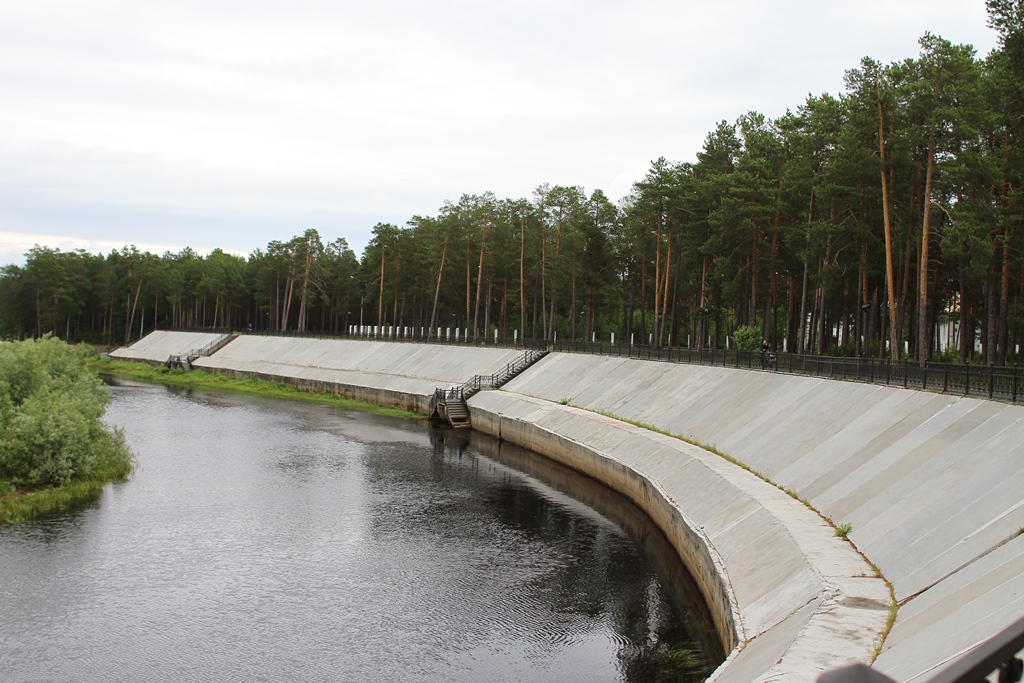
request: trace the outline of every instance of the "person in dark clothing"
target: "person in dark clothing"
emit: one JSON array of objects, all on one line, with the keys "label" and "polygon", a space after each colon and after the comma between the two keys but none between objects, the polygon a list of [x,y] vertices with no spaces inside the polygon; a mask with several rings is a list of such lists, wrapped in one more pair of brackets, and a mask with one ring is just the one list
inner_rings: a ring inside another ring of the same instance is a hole
[{"label": "person in dark clothing", "polygon": [[774,359],[773,358],[770,349],[770,345],[767,339],[763,339],[761,346],[761,361],[762,369],[768,369],[772,364]]}]

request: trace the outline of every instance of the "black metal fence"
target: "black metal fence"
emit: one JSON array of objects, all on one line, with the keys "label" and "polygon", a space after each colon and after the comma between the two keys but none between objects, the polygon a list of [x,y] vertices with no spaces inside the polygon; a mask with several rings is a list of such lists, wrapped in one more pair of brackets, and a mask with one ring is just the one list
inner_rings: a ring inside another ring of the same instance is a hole
[{"label": "black metal fence", "polygon": [[[1024,662],[1018,656],[1024,647],[1024,618],[1021,618],[994,636],[968,651],[931,678],[923,679],[925,683],[982,683],[992,674],[996,674],[997,683],[1018,683],[1024,673]],[[860,663],[823,673],[818,679],[818,683],[894,683],[893,679]]]},{"label": "black metal fence", "polygon": [[[931,362],[921,363],[909,360],[894,361],[852,357],[787,354],[764,354],[734,349],[708,349],[599,342],[529,340],[486,336],[472,338],[468,335],[446,332],[444,336],[424,334],[413,328],[387,328],[375,331],[369,328],[361,334],[336,334],[312,332],[253,330],[234,333],[268,336],[327,339],[357,339],[466,346],[480,346],[527,349],[541,349],[566,353],[578,353],[710,366],[742,368],[924,390],[950,394],[995,399],[1017,403],[1024,388],[1020,368]],[[232,330],[214,330],[228,333]]]}]

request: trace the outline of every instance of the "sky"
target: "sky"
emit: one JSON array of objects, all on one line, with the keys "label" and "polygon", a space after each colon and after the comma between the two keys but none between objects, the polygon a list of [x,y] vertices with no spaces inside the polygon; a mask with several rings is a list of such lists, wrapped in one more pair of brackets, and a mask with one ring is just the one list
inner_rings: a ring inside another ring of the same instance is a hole
[{"label": "sky", "polygon": [[190,247],[204,254],[217,247],[242,255],[315,227],[326,243],[342,236],[359,255],[378,221],[404,225],[413,215],[435,215],[445,201],[490,191],[501,197],[528,197],[542,183],[601,189],[614,201],[624,197],[656,158],[689,162],[717,123],[755,110],[774,118],[801,105],[810,94],[843,92],[843,74],[867,56],[886,63],[918,55],[918,39],[928,30],[956,43],[971,43],[983,57],[995,46],[996,36],[987,26],[983,0],[558,0],[505,2],[376,0],[368,1],[160,0],[0,0],[0,264],[21,263],[32,244],[102,253],[130,244],[157,253]]}]

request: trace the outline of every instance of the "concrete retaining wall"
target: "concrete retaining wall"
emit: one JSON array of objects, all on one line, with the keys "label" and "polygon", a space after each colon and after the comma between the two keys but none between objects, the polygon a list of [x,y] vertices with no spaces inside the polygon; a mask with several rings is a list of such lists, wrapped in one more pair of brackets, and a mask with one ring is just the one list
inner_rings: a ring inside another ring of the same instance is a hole
[{"label": "concrete retaining wall", "polygon": [[222,337],[221,333],[205,333],[154,331],[130,346],[117,349],[109,354],[111,358],[160,365],[166,362],[169,356],[176,355],[183,355],[194,349],[200,349]]},{"label": "concrete retaining wall", "polygon": [[478,347],[454,347],[406,343],[255,336],[241,335],[211,357],[197,359],[193,366],[212,372],[237,376],[249,376],[311,390],[333,393],[379,405],[426,413],[429,399],[436,388],[458,385],[477,374],[493,374],[522,353],[515,350]]},{"label": "concrete retaining wall", "polygon": [[835,537],[833,529],[816,514],[785,493],[717,455],[668,436],[573,407],[503,391],[478,393],[470,402],[474,428],[535,451],[586,474],[623,493],[647,513],[662,530],[694,576],[711,609],[721,640],[732,653],[713,679],[720,682],[764,680],[813,681],[822,671],[856,661],[868,662],[886,621],[889,590],[868,564],[849,544]]},{"label": "concrete retaining wall", "polygon": [[892,584],[902,606],[895,625],[875,666],[901,682],[929,676],[946,662],[1001,630],[1020,615],[1024,603],[1024,538],[1017,535],[1024,526],[1024,408],[987,401],[867,385],[733,369],[678,365],[626,359],[552,354],[505,387],[507,391],[553,401],[569,400],[573,405],[643,423],[718,448],[806,500],[837,523],[852,524],[851,540]]}]

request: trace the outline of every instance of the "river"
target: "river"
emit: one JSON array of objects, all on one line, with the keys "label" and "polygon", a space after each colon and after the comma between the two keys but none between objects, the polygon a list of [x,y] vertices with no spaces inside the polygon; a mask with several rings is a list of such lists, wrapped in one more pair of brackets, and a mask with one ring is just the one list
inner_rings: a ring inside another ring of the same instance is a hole
[{"label": "river", "polygon": [[610,490],[524,450],[479,435],[320,405],[209,393],[193,393],[116,380],[106,420],[124,429],[138,462],[130,482],[107,486],[100,498],[79,509],[0,529],[0,678],[6,681],[670,681],[681,670],[713,667],[722,659],[705,606],[663,537],[639,510]]}]

